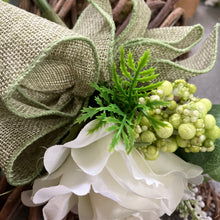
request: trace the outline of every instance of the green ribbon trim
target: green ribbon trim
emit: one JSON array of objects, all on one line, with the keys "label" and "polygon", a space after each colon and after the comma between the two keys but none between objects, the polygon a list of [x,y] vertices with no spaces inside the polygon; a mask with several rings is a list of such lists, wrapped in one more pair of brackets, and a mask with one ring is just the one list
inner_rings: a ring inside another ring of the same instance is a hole
[{"label": "green ribbon trim", "polygon": [[[112,10],[108,0],[91,0],[89,5],[81,15],[73,29],[69,30],[7,4],[0,1],[0,6],[2,13],[0,17],[0,74],[4,77],[0,84],[0,148],[0,165],[3,169],[9,182],[13,185],[20,185],[28,183],[37,176],[42,168],[42,159],[45,148],[58,142],[72,126],[82,107],[86,105],[88,98],[94,90],[88,86],[88,81],[102,82],[111,80],[111,67],[113,60],[119,69],[119,47],[124,46],[125,52],[131,51],[136,62],[143,52],[150,49],[151,57],[150,66],[155,67],[160,75],[159,80],[174,80],[180,78],[188,79],[198,74],[208,72],[214,65],[216,58],[218,39],[218,24],[198,52],[194,55],[182,61],[173,61],[179,56],[189,51],[202,39],[203,29],[201,25],[195,25],[191,27],[178,27],[160,28],[148,30],[146,28],[150,19],[150,10],[145,2],[141,0],[132,0],[133,6],[130,22],[122,33],[115,40],[115,26],[112,16]],[[17,48],[20,44],[11,49],[10,45],[16,35],[20,43],[25,45],[21,49],[26,52],[21,55]],[[36,27],[40,29],[45,38],[36,40],[39,33]],[[19,63],[20,73],[16,68],[13,62]],[[41,42],[36,49],[34,42]],[[23,58],[31,53],[35,54],[28,56],[28,61]],[[81,61],[75,54],[81,55]],[[49,30],[56,29],[56,34]],[[13,58],[15,53],[18,60]],[[9,55],[12,62],[7,60]],[[9,69],[4,63],[8,62]],[[29,45],[25,44],[27,40]]]}]

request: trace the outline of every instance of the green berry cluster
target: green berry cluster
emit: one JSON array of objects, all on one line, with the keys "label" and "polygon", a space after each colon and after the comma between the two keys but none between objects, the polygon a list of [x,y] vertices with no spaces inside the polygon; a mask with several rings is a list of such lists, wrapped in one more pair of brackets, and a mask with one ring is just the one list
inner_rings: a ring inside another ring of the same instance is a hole
[{"label": "green berry cluster", "polygon": [[158,158],[160,151],[169,152],[175,152],[179,147],[184,148],[185,152],[191,152],[195,153],[200,151],[203,152],[210,152],[214,150],[214,141],[220,137],[220,128],[216,125],[216,121],[213,115],[207,113],[212,108],[212,104],[210,100],[206,98],[200,99],[194,96],[197,89],[195,85],[187,83],[186,81],[181,79],[182,80],[177,80],[173,83],[166,81],[155,90],[153,90],[150,96],[139,98],[139,103],[142,104],[146,103],[148,99],[152,101],[157,100],[165,101],[169,103],[166,107],[162,106],[158,106],[148,112],[149,115],[165,123],[165,126],[160,126],[156,128],[151,125],[147,117],[143,116],[139,120],[135,120],[134,136],[137,143],[141,143],[136,147],[140,152],[144,154],[145,158],[149,160],[154,160]]}]

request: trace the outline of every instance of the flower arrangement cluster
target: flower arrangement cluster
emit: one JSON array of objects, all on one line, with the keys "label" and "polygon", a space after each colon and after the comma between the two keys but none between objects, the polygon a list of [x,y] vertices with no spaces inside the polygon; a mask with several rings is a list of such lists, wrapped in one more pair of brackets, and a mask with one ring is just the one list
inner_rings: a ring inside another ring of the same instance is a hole
[{"label": "flower arrangement cluster", "polygon": [[[116,65],[112,66],[113,83],[103,85],[91,84],[97,91],[99,95],[95,97],[96,104],[82,110],[82,115],[77,119],[77,123],[88,122],[86,126],[82,129],[75,140],[59,145],[52,146],[46,152],[44,158],[44,164],[48,175],[34,181],[33,190],[23,193],[22,200],[28,207],[48,202],[43,211],[44,219],[62,219],[70,211],[78,213],[80,220],[103,219],[158,219],[165,214],[171,215],[177,208],[182,216],[186,218],[190,212],[195,219],[200,219],[198,213],[193,210],[194,205],[192,184],[200,184],[203,180],[201,167],[184,161],[179,155],[192,152],[199,155],[215,150],[214,141],[220,137],[220,130],[213,115],[208,113],[212,106],[211,102],[207,99],[199,99],[193,95],[196,91],[195,85],[190,84],[183,80],[177,80],[173,83],[168,81],[158,82],[153,81],[158,77],[152,68],[146,68],[149,58],[149,51],[145,52],[136,66],[130,51],[126,59],[122,47],[120,61],[121,76],[117,72]],[[199,201],[197,206],[201,208],[201,201]],[[62,207],[57,206],[62,201]],[[53,208],[56,207],[56,214]]]},{"label": "flower arrangement cluster", "polygon": [[[213,104],[206,98],[201,99],[197,98],[193,95],[196,91],[196,86],[188,83],[184,80],[177,80],[173,83],[168,81],[152,83],[145,86],[137,87],[138,83],[148,83],[155,79],[158,75],[154,73],[155,69],[141,70],[146,66],[149,59],[149,51],[146,51],[140,59],[137,67],[136,67],[130,50],[126,61],[124,55],[124,48],[121,49],[120,66],[122,74],[121,78],[116,72],[116,66],[113,64],[113,86],[100,86],[92,84],[99,93],[99,96],[95,97],[96,102],[99,107],[91,107],[82,109],[83,115],[77,119],[78,124],[96,115],[97,123],[91,131],[91,133],[103,126],[106,123],[114,123],[106,130],[116,132],[110,145],[110,150],[114,149],[121,137],[126,147],[127,154],[135,147],[144,155],[146,159],[154,160],[158,158],[159,154],[159,150],[172,153],[176,151],[178,147],[184,148],[185,152],[210,152],[214,150],[214,141],[220,137],[220,128],[216,125],[216,121],[213,115],[207,114]],[[128,71],[128,67],[131,72]]]}]

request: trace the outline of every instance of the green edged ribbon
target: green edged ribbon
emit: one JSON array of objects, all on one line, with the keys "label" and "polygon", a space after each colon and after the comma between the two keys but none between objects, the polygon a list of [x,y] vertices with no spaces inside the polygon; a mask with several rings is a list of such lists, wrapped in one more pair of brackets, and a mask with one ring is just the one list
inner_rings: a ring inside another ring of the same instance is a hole
[{"label": "green edged ribbon", "polygon": [[146,30],[150,17],[150,10],[144,0],[132,0],[133,6],[130,22],[121,34],[115,39],[115,27],[112,16],[112,10],[108,0],[90,0],[91,4],[83,12],[72,30],[62,27],[47,20],[36,16],[1,1],[0,6],[1,11],[0,18],[0,166],[4,171],[9,182],[13,185],[20,185],[32,181],[42,170],[42,160],[45,148],[58,142],[72,126],[82,107],[86,105],[89,96],[93,93],[93,89],[89,86],[89,82],[102,82],[111,80],[111,67],[113,60],[118,67],[119,50],[122,44],[126,51],[131,50],[136,62],[144,51],[150,49],[151,53],[150,66],[155,67],[160,75],[159,80],[174,80],[180,78],[188,79],[198,74],[208,72],[213,66],[216,58],[218,35],[218,24],[207,39],[200,50],[191,57],[182,61],[174,61],[179,56],[189,51],[201,40],[203,33],[202,25],[197,25],[190,27],[174,27]]}]

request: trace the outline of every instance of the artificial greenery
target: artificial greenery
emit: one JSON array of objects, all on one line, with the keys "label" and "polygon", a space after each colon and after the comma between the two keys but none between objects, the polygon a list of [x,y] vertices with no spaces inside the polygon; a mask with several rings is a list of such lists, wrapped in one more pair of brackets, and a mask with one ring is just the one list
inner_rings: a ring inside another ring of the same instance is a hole
[{"label": "artificial greenery", "polygon": [[[217,139],[215,142],[215,150],[211,152],[201,153],[203,152],[195,153],[197,154],[191,153],[186,153],[182,150],[180,148],[178,152],[177,150],[177,155],[183,158],[184,160],[200,166],[203,168],[205,174],[207,174],[217,181],[220,181],[220,139]],[[216,119],[216,123],[219,127],[220,125],[220,105],[213,105],[211,110],[209,113],[213,115]]]},{"label": "artificial greenery", "polygon": [[107,131],[114,131],[115,133],[109,148],[110,151],[114,149],[120,139],[122,138],[126,147],[126,152],[129,153],[134,145],[135,140],[133,131],[135,119],[141,118],[141,116],[146,116],[149,121],[154,128],[158,128],[160,126],[165,126],[165,124],[159,120],[149,115],[148,112],[156,106],[166,106],[168,102],[146,99],[146,103],[143,104],[139,103],[139,98],[150,96],[152,90],[160,86],[164,82],[150,83],[159,75],[155,73],[155,69],[151,68],[147,69],[145,68],[149,60],[149,51],[147,51],[141,56],[137,65],[135,63],[130,50],[126,60],[124,56],[125,52],[123,48],[121,48],[120,65],[121,75],[117,74],[115,63],[112,66],[112,83],[100,85],[90,83],[90,85],[96,89],[100,94],[94,98],[98,106],[99,107],[90,107],[82,109],[82,115],[75,121],[78,123],[91,119],[95,116],[97,122],[93,129],[90,131],[91,133],[98,129],[106,123],[112,123],[107,129]]}]

